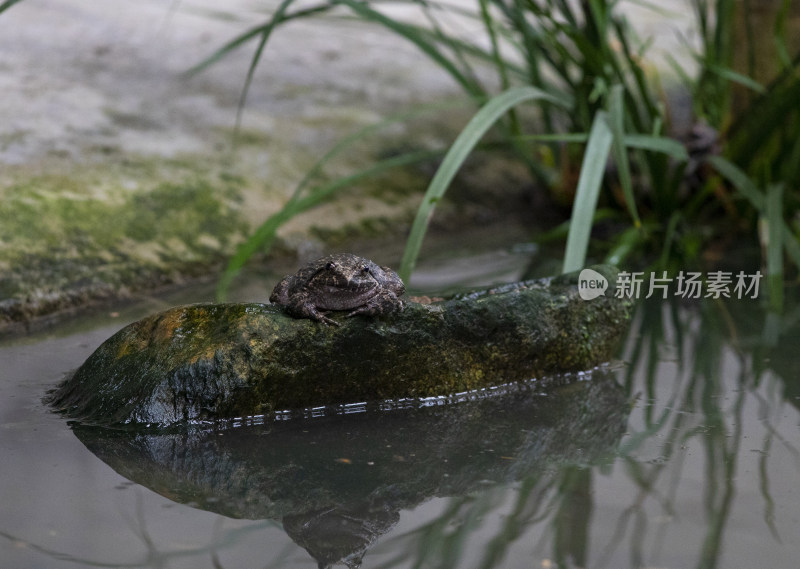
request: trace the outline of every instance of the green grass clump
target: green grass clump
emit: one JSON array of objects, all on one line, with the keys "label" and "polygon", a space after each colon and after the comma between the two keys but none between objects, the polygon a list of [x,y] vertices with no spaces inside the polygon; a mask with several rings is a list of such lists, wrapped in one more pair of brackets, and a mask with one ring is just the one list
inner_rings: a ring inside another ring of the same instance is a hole
[{"label": "green grass clump", "polygon": [[[773,34],[784,71],[767,87],[732,67],[736,8],[734,0],[693,0],[697,24],[702,41],[701,52],[694,54],[700,69],[694,78],[675,65],[692,97],[695,125],[687,137],[672,131],[668,106],[656,77],[645,68],[646,44],[638,43],[615,1],[597,0],[477,0],[473,9],[438,2],[406,0],[426,17],[425,25],[390,18],[375,1],[330,0],[297,8],[293,0],[284,0],[269,20],[230,41],[197,67],[195,72],[252,40],[258,41],[242,93],[242,105],[266,44],[276,28],[298,19],[346,9],[362,20],[379,25],[411,42],[447,73],[480,109],[449,149],[424,196],[409,237],[400,272],[406,279],[413,269],[430,218],[457,171],[491,128],[505,145],[515,150],[544,188],[574,196],[563,265],[565,272],[584,266],[595,222],[602,218],[617,229],[610,240],[592,242],[595,254],[615,263],[648,261],[652,269],[675,270],[699,264],[704,249],[741,226],[760,236],[767,270],[780,282],[784,273],[784,255],[800,267],[796,231],[787,222],[788,214],[797,207],[800,175],[799,61],[788,57],[784,10],[779,11]],[[250,255],[269,246],[279,224],[328,198],[357,179],[431,157],[431,153],[411,153],[386,160],[353,175],[319,187],[306,187],[307,177],[281,212],[269,219],[237,253],[223,279],[221,292]],[[487,43],[446,33],[441,19],[453,15],[482,25]],[[758,112],[731,113],[731,94],[733,85],[750,89],[758,95],[752,104]],[[535,102],[539,117],[533,124],[518,106]],[[558,158],[559,169],[536,159],[544,148]],[[319,162],[321,166],[352,141],[345,141]],[[480,79],[486,66],[495,71],[494,81]],[[781,304],[775,285],[772,296]]]}]

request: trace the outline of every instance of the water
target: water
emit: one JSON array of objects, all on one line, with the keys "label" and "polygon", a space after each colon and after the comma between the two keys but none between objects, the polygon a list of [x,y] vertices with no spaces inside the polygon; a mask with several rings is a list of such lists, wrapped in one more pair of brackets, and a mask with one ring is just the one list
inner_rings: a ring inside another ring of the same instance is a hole
[{"label": "water", "polygon": [[[14,569],[77,567],[175,568],[316,567],[337,561],[361,567],[705,568],[798,567],[800,522],[800,359],[796,350],[800,312],[795,302],[780,318],[763,311],[756,301],[686,304],[667,302],[641,305],[618,361],[588,373],[486,393],[457,404],[352,413],[225,430],[138,436],[70,426],[41,403],[44,393],[125,323],[173,303],[206,299],[211,289],[201,288],[96,314],[34,335],[5,340],[0,346],[2,377],[0,384],[0,566]],[[527,254],[495,255],[485,279],[513,277]],[[422,273],[419,282],[446,286],[447,263]],[[261,283],[238,291],[243,297],[258,298]]]}]

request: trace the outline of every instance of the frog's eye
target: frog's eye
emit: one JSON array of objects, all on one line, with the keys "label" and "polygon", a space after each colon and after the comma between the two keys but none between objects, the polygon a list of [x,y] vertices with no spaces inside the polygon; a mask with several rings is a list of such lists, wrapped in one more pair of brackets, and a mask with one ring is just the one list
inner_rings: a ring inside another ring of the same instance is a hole
[{"label": "frog's eye", "polygon": [[369,267],[366,265],[362,265],[361,270],[361,272],[365,273],[369,273]]},{"label": "frog's eye", "polygon": [[327,262],[325,267],[327,271],[328,270],[332,270],[336,268],[337,267],[336,263],[332,262]]}]

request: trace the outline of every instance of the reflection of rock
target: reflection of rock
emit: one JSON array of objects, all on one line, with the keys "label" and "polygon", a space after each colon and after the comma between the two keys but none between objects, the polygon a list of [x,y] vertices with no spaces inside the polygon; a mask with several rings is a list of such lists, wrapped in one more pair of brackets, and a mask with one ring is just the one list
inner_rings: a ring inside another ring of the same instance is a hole
[{"label": "reflection of rock", "polygon": [[335,508],[295,515],[291,515],[283,517],[283,526],[288,535],[311,554],[318,562],[321,569],[342,561],[349,567],[360,567],[364,553],[380,536],[388,532],[399,521],[399,513],[386,507],[373,507],[366,505],[355,508],[350,506],[346,512],[341,508]]},{"label": "reflection of rock", "polygon": [[[53,404],[71,417],[98,424],[153,424],[163,426],[198,420],[269,414],[281,410],[365,401],[445,395],[561,372],[587,369],[609,359],[628,324],[630,301],[614,298],[612,286],[604,297],[584,302],[577,293],[577,273],[549,279],[516,283],[429,305],[410,303],[403,312],[376,319],[358,317],[346,320],[340,328],[288,317],[276,306],[257,304],[197,305],[177,307],[131,324],[110,338],[54,393]],[[595,267],[613,284],[617,270],[611,266]]]},{"label": "reflection of rock", "polygon": [[602,369],[586,374],[587,382],[567,374],[545,384],[538,382],[508,386],[505,393],[449,404],[339,415],[213,430],[190,430],[175,432],[129,431],[74,425],[75,433],[91,451],[125,477],[178,502],[237,518],[282,520],[287,533],[323,566],[342,560],[356,567],[367,548],[396,523],[400,509],[410,509],[433,497],[458,496],[483,488],[488,484],[510,481],[563,464],[587,463],[612,450],[625,429],[628,407],[622,388]]}]

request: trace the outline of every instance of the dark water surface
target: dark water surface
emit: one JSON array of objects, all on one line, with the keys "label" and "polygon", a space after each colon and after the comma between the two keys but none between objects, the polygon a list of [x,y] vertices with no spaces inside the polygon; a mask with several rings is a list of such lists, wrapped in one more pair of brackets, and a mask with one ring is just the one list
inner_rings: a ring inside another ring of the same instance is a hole
[{"label": "dark water surface", "polygon": [[[781,316],[769,315],[753,300],[683,304],[665,302],[641,305],[619,360],[587,373],[465,396],[455,404],[396,405],[387,411],[357,406],[340,413],[276,423],[163,434],[116,432],[69,425],[40,402],[46,391],[124,324],[170,304],[207,299],[208,290],[184,291],[180,297],[148,301],[30,336],[2,341],[0,354],[0,568],[110,567],[143,568],[310,568],[338,562],[361,567],[658,568],[794,568],[800,565],[800,316],[796,301]],[[492,266],[483,280],[513,280],[524,254],[505,256]],[[441,286],[459,267],[444,265],[421,275],[417,287]],[[261,284],[239,294],[256,300]]]}]

